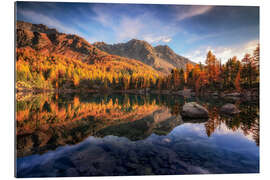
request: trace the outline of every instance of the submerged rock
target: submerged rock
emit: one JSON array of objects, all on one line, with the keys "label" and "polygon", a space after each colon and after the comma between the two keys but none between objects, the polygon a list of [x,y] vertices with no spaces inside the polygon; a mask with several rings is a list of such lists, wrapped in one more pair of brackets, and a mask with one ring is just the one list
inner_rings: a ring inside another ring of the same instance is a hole
[{"label": "submerged rock", "polygon": [[210,117],[207,115],[209,114],[207,109],[200,105],[195,102],[189,102],[191,103],[186,103],[183,107],[182,112],[182,116],[188,118],[206,118]]},{"label": "submerged rock", "polygon": [[231,115],[236,114],[240,112],[237,107],[233,104],[228,103],[228,104],[223,105],[220,110],[221,113]]}]

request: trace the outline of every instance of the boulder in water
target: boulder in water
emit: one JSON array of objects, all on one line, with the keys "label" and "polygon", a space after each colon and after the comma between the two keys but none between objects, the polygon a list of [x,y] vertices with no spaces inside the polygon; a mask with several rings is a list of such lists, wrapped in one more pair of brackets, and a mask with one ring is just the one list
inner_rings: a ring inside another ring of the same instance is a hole
[{"label": "boulder in water", "polygon": [[186,103],[183,107],[182,112],[182,116],[188,118],[206,118],[210,117],[207,115],[209,114],[207,109],[200,105],[195,102],[189,102],[191,103]]},{"label": "boulder in water", "polygon": [[236,114],[240,112],[237,107],[233,104],[229,103],[228,103],[224,105],[223,105],[220,110],[221,113],[224,114],[232,115]]}]

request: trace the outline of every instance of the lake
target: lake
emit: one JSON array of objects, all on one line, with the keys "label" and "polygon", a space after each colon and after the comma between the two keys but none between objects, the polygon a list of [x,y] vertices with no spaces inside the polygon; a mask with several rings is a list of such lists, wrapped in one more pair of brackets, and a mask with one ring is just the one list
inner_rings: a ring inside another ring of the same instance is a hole
[{"label": "lake", "polygon": [[[88,94],[36,94],[17,98],[16,119],[16,177],[59,177],[66,176],[145,175],[163,175],[225,173],[259,173],[259,103],[244,101],[240,99],[192,98],[186,98],[179,96],[157,95],[142,95],[114,94],[110,95]],[[209,112],[209,119],[183,119],[180,114],[182,106],[187,102],[195,101],[207,108]],[[220,115],[219,108],[226,103],[234,103],[241,112],[233,117]]]}]

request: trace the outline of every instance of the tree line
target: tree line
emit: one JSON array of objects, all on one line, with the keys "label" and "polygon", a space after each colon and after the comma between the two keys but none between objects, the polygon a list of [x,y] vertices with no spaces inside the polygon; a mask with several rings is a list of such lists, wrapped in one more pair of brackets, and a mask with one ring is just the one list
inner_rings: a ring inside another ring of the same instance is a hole
[{"label": "tree line", "polygon": [[178,91],[187,88],[193,89],[198,93],[208,90],[219,90],[238,91],[256,88],[259,86],[259,44],[252,54],[245,54],[244,58],[240,60],[235,56],[231,58],[224,64],[210,51],[206,55],[205,65],[201,63],[194,65],[187,63],[185,69],[173,69],[170,74],[166,76],[142,67],[133,66],[128,63],[113,59],[97,62],[93,64],[88,64],[78,60],[57,55],[44,55],[28,50],[23,50],[17,49],[16,76],[16,81],[23,82],[29,86],[44,89],[57,89],[61,88],[66,89],[109,89],[122,90],[139,89],[166,90]]},{"label": "tree line", "polygon": [[179,90],[184,88],[188,88],[195,89],[197,93],[207,90],[218,91],[216,90],[224,91],[228,90],[233,91],[238,91],[238,92],[259,87],[259,49],[259,44],[254,51],[252,55],[248,53],[244,55],[243,59],[239,59],[235,56],[231,58],[224,64],[221,63],[221,60],[218,60],[214,54],[210,50],[207,54],[205,62],[205,65],[200,63],[195,65],[190,64],[186,64],[185,70],[181,69],[173,69],[170,75],[165,78],[157,80],[163,83],[157,84],[157,88],[162,89],[165,87],[170,89]]}]

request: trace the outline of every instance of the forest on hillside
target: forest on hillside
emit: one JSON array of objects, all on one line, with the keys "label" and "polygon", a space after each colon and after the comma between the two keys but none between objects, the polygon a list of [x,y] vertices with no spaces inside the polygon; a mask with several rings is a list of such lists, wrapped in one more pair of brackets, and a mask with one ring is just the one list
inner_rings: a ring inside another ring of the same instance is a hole
[{"label": "forest on hillside", "polygon": [[17,89],[47,90],[70,89],[81,91],[93,90],[102,91],[108,91],[119,90],[123,91],[132,90],[148,90],[146,91],[156,90],[163,91],[161,90],[179,91],[187,88],[194,89],[197,94],[207,90],[220,91],[238,91],[259,88],[259,44],[252,54],[246,54],[243,59],[239,59],[235,56],[231,58],[223,65],[211,51],[206,54],[205,64],[200,63],[195,65],[188,63],[185,69],[173,69],[170,74],[166,75],[153,70],[149,67],[130,62],[119,61],[111,56],[91,64],[82,62],[82,61],[55,54],[50,54],[44,55],[30,49],[17,49],[16,76],[16,83]]}]

